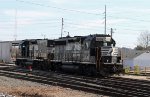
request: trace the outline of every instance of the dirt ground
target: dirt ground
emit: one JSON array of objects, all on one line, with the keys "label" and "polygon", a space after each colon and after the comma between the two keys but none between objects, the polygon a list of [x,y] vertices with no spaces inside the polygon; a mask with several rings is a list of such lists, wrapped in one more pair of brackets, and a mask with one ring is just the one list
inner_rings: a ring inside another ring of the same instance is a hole
[{"label": "dirt ground", "polygon": [[12,95],[16,97],[103,97],[105,96],[89,93],[87,93],[82,91],[74,90],[67,88],[63,88],[58,86],[54,86],[42,84],[31,82],[28,81],[15,79],[6,77],[0,76],[0,93],[2,93]]},{"label": "dirt ground", "polygon": [[73,97],[86,97],[85,93],[84,95],[81,93],[74,92],[74,93],[69,90],[68,91],[63,89],[64,88],[56,87],[39,87],[33,86],[35,87],[31,87],[23,86],[25,87],[18,86],[20,87],[1,87],[1,92],[11,94],[9,95],[13,95],[17,97],[24,97],[22,96],[29,97],[70,97],[68,96]]}]

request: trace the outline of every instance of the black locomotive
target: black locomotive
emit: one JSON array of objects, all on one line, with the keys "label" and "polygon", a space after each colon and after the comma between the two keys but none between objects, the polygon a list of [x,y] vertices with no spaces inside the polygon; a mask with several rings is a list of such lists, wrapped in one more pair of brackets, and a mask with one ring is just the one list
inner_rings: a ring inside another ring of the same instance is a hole
[{"label": "black locomotive", "polygon": [[121,54],[120,49],[115,47],[115,42],[110,35],[100,34],[93,34],[95,35],[81,36],[76,36],[72,37],[68,36],[57,39],[50,40],[48,39],[36,39],[24,40],[20,43],[19,50],[18,58],[16,60],[16,65],[24,66],[25,67],[30,65],[33,68],[45,70],[58,71],[69,72],[73,72],[81,74],[90,75],[104,75],[118,73],[122,72],[123,68],[121,61]]}]

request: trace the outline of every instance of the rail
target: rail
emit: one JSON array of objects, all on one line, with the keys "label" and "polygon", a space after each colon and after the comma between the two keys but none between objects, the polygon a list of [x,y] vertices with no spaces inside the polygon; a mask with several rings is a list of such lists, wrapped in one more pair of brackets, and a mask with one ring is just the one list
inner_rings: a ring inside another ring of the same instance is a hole
[{"label": "rail", "polygon": [[20,68],[16,67],[18,68],[4,68],[0,70],[0,76],[5,76],[20,79],[36,82],[40,83],[56,85],[74,89],[85,91],[93,93],[105,95],[113,97],[150,97],[149,90],[150,92],[150,81],[143,80],[139,80],[126,78],[119,78],[121,77],[115,78],[117,77],[99,78],[89,77],[74,75],[65,74],[53,72],[48,72],[44,71],[34,70],[31,72],[29,70]]}]

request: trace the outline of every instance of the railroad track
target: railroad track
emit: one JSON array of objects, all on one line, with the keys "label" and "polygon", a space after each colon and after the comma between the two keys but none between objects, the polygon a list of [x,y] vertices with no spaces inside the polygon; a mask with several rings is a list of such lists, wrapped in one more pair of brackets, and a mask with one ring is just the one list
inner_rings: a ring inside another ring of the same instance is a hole
[{"label": "railroad track", "polygon": [[3,70],[0,70],[0,75],[14,78],[26,80],[40,83],[47,84],[56,85],[70,88],[74,89],[81,90],[94,93],[99,94],[116,97],[150,97],[150,81],[133,80],[134,79],[122,78],[111,77],[107,78],[95,78],[72,75],[57,73],[52,72],[48,72],[40,71],[36,70],[32,72],[29,72],[29,70],[18,68],[3,68]]}]

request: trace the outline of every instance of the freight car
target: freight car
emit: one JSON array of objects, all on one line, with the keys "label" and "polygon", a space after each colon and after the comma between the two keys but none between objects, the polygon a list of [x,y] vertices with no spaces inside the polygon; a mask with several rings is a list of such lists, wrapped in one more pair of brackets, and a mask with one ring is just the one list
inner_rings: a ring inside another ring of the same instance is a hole
[{"label": "freight car", "polygon": [[118,73],[122,72],[122,68],[123,68],[121,61],[121,54],[120,49],[115,47],[115,42],[113,38],[109,35],[101,34],[93,34],[95,35],[81,36],[76,36],[72,37],[68,36],[57,39],[51,40],[45,39],[27,40],[23,40],[20,44],[20,54],[17,56],[21,56],[17,58],[16,63],[17,65],[26,66],[30,65],[34,68],[36,68],[46,70],[56,71],[73,72],[81,74],[90,75],[104,75]]}]

